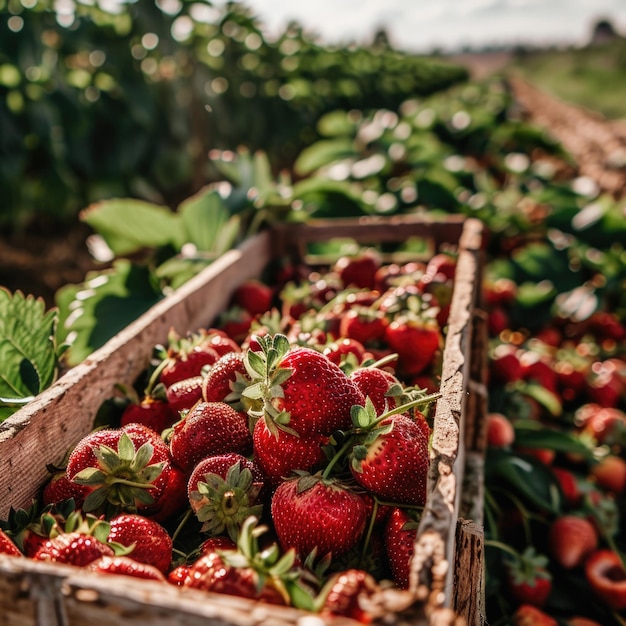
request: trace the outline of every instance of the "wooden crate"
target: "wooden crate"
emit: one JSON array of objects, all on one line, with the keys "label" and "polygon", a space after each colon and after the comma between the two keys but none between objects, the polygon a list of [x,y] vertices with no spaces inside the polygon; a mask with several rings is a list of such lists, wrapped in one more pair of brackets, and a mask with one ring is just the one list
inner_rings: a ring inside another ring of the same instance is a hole
[{"label": "wooden crate", "polygon": [[[160,302],[0,426],[0,518],[6,518],[10,507],[28,507],[48,476],[46,463],[60,462],[67,450],[92,429],[94,416],[104,400],[114,395],[116,383],[131,385],[147,367],[155,344],[164,343],[172,326],[180,335],[210,326],[228,304],[235,288],[248,278],[259,276],[271,260],[286,255],[304,258],[308,243],[346,236],[364,244],[405,240],[409,237],[426,238],[433,253],[444,245],[455,247],[459,256],[443,356],[441,394],[435,412],[427,502],[417,535],[410,590],[380,590],[375,609],[385,624],[483,624],[484,618],[481,499],[484,417],[486,408],[484,316],[480,308],[483,227],[479,221],[458,216],[434,220],[405,216],[392,218],[368,218],[328,221],[304,225],[278,225],[253,237],[227,253],[170,296]],[[70,567],[0,556],[0,626],[78,626],[84,624],[217,625],[286,624],[304,626],[324,623],[320,618],[296,610],[177,588],[152,582],[92,574]],[[352,620],[334,620],[333,624],[351,624]]]}]

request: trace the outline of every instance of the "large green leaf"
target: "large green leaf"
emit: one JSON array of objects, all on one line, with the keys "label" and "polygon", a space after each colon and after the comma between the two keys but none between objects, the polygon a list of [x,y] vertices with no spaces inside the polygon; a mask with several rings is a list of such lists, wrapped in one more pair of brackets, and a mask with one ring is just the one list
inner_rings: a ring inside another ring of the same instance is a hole
[{"label": "large green leaf", "polygon": [[[238,232],[238,228],[232,229],[227,229],[229,213],[221,197],[216,190],[206,188],[197,194],[185,200],[179,207],[178,211],[183,223],[186,241],[194,244],[199,251],[222,253],[231,248],[235,242]],[[234,220],[238,225],[240,221]]]},{"label": "large green leaf", "polygon": [[301,175],[309,174],[323,167],[340,160],[351,158],[358,158],[353,141],[349,138],[338,138],[329,140],[322,140],[315,143],[301,152],[294,165],[294,170]]},{"label": "large green leaf", "polygon": [[81,220],[88,224],[101,235],[116,256],[122,256],[132,254],[144,248],[155,248],[169,244],[179,249],[184,242],[184,230],[178,215],[167,208],[143,201],[125,198],[100,201],[81,212]]},{"label": "large green leaf", "polygon": [[26,402],[52,384],[57,374],[58,356],[55,333],[59,312],[55,309],[46,311],[44,301],[18,291],[13,294],[4,288],[0,289],[0,419],[6,418]]},{"label": "large green leaf", "polygon": [[506,450],[494,449],[489,449],[485,469],[485,479],[488,486],[492,484],[499,486],[505,483],[508,488],[538,508],[555,514],[559,513],[561,506],[561,497],[559,489],[551,470],[544,464],[530,456],[517,455]]},{"label": "large green leaf", "polygon": [[520,420],[515,422],[515,435],[516,445],[526,448],[540,448],[552,450],[565,453],[571,453],[591,460],[593,457],[592,453],[587,446],[571,433],[556,429],[546,428],[545,425],[533,420]]},{"label": "large green leaf", "polygon": [[135,320],[163,297],[162,291],[155,285],[148,269],[123,259],[115,261],[113,268],[104,272],[92,273],[87,276],[85,282],[78,285],[67,285],[57,292],[56,299],[59,309],[61,322],[59,332],[61,336],[74,338],[66,355],[68,365],[74,366],[80,363],[96,349],[102,346],[117,333]]}]

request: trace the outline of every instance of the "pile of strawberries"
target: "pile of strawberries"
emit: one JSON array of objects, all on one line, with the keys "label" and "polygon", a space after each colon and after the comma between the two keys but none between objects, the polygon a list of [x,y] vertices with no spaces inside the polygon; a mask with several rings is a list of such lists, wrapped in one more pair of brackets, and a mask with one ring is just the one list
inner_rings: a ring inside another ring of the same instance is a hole
[{"label": "pile of strawberries", "polygon": [[420,513],[426,501],[432,405],[436,401],[443,340],[456,263],[455,254],[439,253],[427,263],[384,264],[378,251],[369,249],[342,258],[329,268],[290,267],[276,282],[249,280],[236,290],[231,306],[213,326],[182,337],[172,330],[167,346],[155,346],[153,364],[135,389],[112,401],[107,424],[89,433],[74,447],[43,489],[41,500],[28,511],[12,511],[0,530],[0,552],[41,560],[69,563],[100,572],[160,580],[174,585],[239,596],[369,622],[366,603],[387,579],[403,590],[409,587],[409,567]]},{"label": "pile of strawberries", "polygon": [[518,286],[510,279],[501,277],[486,283],[485,296],[489,308],[490,348],[490,413],[487,419],[486,497],[485,501],[488,586],[487,590],[488,608],[494,624],[550,626],[594,626],[626,623],[626,574],[623,524],[626,487],[626,359],[626,326],[617,314],[602,306],[581,315],[555,314],[532,333],[526,323],[520,324],[515,313]]}]

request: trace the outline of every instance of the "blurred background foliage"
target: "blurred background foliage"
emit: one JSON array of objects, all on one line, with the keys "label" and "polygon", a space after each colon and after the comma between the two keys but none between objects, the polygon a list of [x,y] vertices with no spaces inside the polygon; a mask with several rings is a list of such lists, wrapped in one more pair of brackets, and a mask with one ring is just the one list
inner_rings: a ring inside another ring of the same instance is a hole
[{"label": "blurred background foliage", "polygon": [[0,229],[11,232],[27,229],[32,222],[72,222],[80,210],[94,201],[115,197],[132,197],[173,207],[219,176],[208,155],[210,151],[246,147],[252,151],[264,149],[275,173],[290,166],[301,149],[317,139],[316,122],[324,114],[338,108],[396,108],[407,96],[426,95],[467,79],[467,71],[460,66],[393,50],[382,31],[369,46],[321,47],[295,23],[271,42],[263,35],[257,19],[243,4],[229,3],[219,9],[206,2],[176,0],[96,3],[67,0],[0,0],[0,129]]}]

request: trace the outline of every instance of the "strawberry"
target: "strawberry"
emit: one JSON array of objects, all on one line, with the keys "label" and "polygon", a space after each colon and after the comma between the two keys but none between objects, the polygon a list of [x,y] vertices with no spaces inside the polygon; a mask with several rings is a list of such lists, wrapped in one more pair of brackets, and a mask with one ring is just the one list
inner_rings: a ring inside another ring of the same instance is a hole
[{"label": "strawberry", "polygon": [[555,520],[550,527],[548,535],[550,553],[554,560],[562,567],[566,569],[571,569],[581,565],[589,553],[596,549],[598,542],[598,536],[594,525],[587,519],[573,515],[564,515]]},{"label": "strawberry", "polygon": [[594,402],[604,407],[617,407],[622,399],[626,396],[626,364],[619,359],[614,358],[601,361],[596,361],[592,366],[587,378],[587,394],[591,402]]},{"label": "strawberry", "polygon": [[387,410],[395,408],[400,404],[403,391],[402,385],[397,377],[389,371],[373,367],[362,367],[354,370],[349,376],[359,389],[365,398],[369,397],[374,405],[376,411],[379,416]]},{"label": "strawberry", "polygon": [[436,354],[442,346],[443,340],[439,324],[436,319],[424,315],[420,316],[406,313],[398,316],[390,322],[385,331],[385,340],[391,350],[398,354],[398,370],[404,376],[414,376],[424,371],[428,366],[432,364]]},{"label": "strawberry", "polygon": [[220,315],[218,322],[219,329],[225,333],[232,340],[237,344],[241,344],[249,334],[254,318],[247,310],[239,306],[233,305],[228,308],[225,312]]},{"label": "strawberry", "polygon": [[591,467],[590,472],[590,476],[598,486],[609,492],[618,496],[626,491],[626,461],[621,457],[614,454],[607,454]]},{"label": "strawberry", "polygon": [[367,349],[359,340],[348,337],[343,337],[326,344],[323,349],[323,354],[333,363],[340,366],[346,361],[350,359],[354,360],[357,365],[361,364],[367,356]]},{"label": "strawberry", "polygon": [[35,553],[32,559],[43,561],[51,561],[75,565],[83,567],[103,556],[114,556],[114,549],[94,536],[78,532],[62,533],[61,534],[45,541]]},{"label": "strawberry", "polygon": [[0,555],[17,556],[22,556],[22,553],[13,541],[7,534],[4,530],[0,529]]},{"label": "strawberry", "polygon": [[518,347],[514,345],[506,343],[500,343],[490,352],[489,369],[490,380],[494,383],[504,384],[521,380],[523,376],[523,367],[520,361],[520,357]]},{"label": "strawberry", "polygon": [[555,466],[551,468],[552,472],[558,483],[566,505],[571,508],[577,507],[581,501],[583,493],[579,485],[579,481],[575,475],[570,470]]},{"label": "strawberry", "polygon": [[311,348],[291,346],[285,335],[257,337],[262,348],[262,352],[246,351],[246,367],[253,383],[241,393],[249,401],[257,404],[247,411],[255,419],[264,419],[272,433],[281,428],[304,437],[329,434],[338,429],[351,426],[350,411],[352,405],[363,403],[364,398],[356,386],[340,368],[321,353]]},{"label": "strawberry", "polygon": [[582,433],[591,437],[599,444],[606,444],[610,445],[614,443],[619,445],[626,440],[626,413],[615,407],[605,407],[595,403],[586,403],[577,409],[575,415],[575,420]]},{"label": "strawberry", "polygon": [[322,447],[329,442],[329,437],[325,435],[314,435],[307,437],[301,437],[281,429],[270,430],[265,420],[259,420],[255,425],[253,432],[253,448],[254,456],[264,475],[272,485],[278,484],[281,480],[290,476],[296,470],[311,471],[326,458]]},{"label": "strawberry", "polygon": [[199,551],[201,556],[214,552],[222,550],[235,550],[237,546],[236,542],[229,537],[224,535],[211,537],[204,540],[200,546]]},{"label": "strawberry", "polygon": [[567,626],[603,626],[596,621],[585,617],[579,616],[575,616],[568,618],[567,623],[566,621]]},{"label": "strawberry", "polygon": [[379,253],[374,248],[367,248],[353,255],[343,255],[333,265],[332,271],[338,274],[342,282],[344,287],[354,286],[360,289],[374,289],[376,284],[376,274],[382,264],[382,260]]},{"label": "strawberry", "polygon": [[187,475],[185,471],[175,465],[171,465],[167,473],[166,482],[161,496],[156,504],[150,507],[147,512],[150,518],[157,522],[162,523],[168,520],[181,511],[181,509],[187,505],[186,489]]},{"label": "strawberry", "polygon": [[385,550],[394,581],[400,589],[409,589],[410,565],[414,552],[414,547],[418,526],[418,522],[410,510],[394,506],[389,514],[385,528],[384,535]]},{"label": "strawberry", "polygon": [[534,382],[551,392],[558,395],[558,378],[556,373],[553,368],[553,363],[547,358],[535,351],[531,350],[522,351],[520,358],[520,363],[522,367],[522,378],[529,382]]},{"label": "strawberry", "polygon": [[42,500],[45,506],[73,498],[77,507],[81,507],[90,490],[89,486],[79,485],[71,481],[68,477],[65,469],[61,469],[54,472],[49,481],[46,483],[42,492]]},{"label": "strawberry", "polygon": [[173,568],[167,575],[167,582],[175,586],[181,587],[184,586],[190,571],[191,567],[190,565],[183,563]]},{"label": "strawberry", "polygon": [[558,626],[559,622],[532,604],[521,604],[516,610],[512,617],[512,626]]},{"label": "strawberry", "polygon": [[170,446],[172,457],[176,465],[190,473],[197,462],[205,457],[228,452],[236,452],[245,455],[251,450],[252,438],[248,428],[246,416],[223,402],[198,402],[183,419],[174,426],[170,439]]},{"label": "strawberry", "polygon": [[342,315],[339,327],[339,337],[356,339],[365,346],[379,342],[384,338],[385,331],[388,321],[385,315],[382,311],[368,307],[362,306],[353,306]]},{"label": "strawberry", "polygon": [[183,586],[206,591],[233,595],[279,605],[294,605],[300,608],[313,609],[313,599],[306,589],[299,583],[300,572],[294,567],[295,557],[293,550],[281,555],[277,545],[273,544],[264,550],[260,550],[258,538],[268,528],[257,525],[257,518],[253,516],[247,518],[242,526],[236,550],[223,549],[208,552],[191,565],[187,574],[183,581]]},{"label": "strawberry", "polygon": [[240,394],[249,381],[246,371],[243,352],[230,352],[221,356],[207,372],[202,384],[202,397],[205,402],[226,402],[238,410],[241,410]]},{"label": "strawberry", "polygon": [[623,562],[618,553],[610,549],[597,549],[589,555],[585,563],[585,577],[590,587],[599,600],[605,603],[614,610],[619,611],[626,609],[626,570]]},{"label": "strawberry", "polygon": [[254,316],[262,314],[270,310],[272,305],[274,294],[274,290],[268,285],[257,279],[248,279],[236,288],[233,294],[233,303],[242,308]]},{"label": "strawberry", "polygon": [[129,556],[135,561],[152,566],[164,574],[171,566],[173,545],[172,540],[165,528],[152,519],[137,514],[121,513],[111,519],[108,540],[132,548]]},{"label": "strawberry", "polygon": [[192,376],[192,377],[180,380],[167,387],[166,394],[167,402],[171,409],[176,414],[180,414],[181,411],[188,410],[202,398],[202,392],[203,376]]},{"label": "strawberry", "polygon": [[443,327],[447,324],[451,303],[454,283],[453,279],[442,272],[431,273],[427,270],[420,278],[418,282],[418,287],[424,295],[430,294],[433,299],[433,307],[436,302],[436,319],[439,325]]},{"label": "strawberry", "polygon": [[511,549],[508,553],[514,555],[505,561],[506,569],[506,584],[511,597],[520,604],[529,604],[539,608],[544,606],[552,589],[552,577],[547,569],[548,559],[545,555],[536,553],[532,546],[526,549],[522,554],[514,553]]},{"label": "strawberry", "polygon": [[489,413],[486,418],[487,444],[492,447],[501,448],[511,447],[515,440],[515,431],[512,423],[506,416],[500,413]]},{"label": "strawberry", "polygon": [[144,425],[159,433],[170,427],[173,423],[179,419],[177,411],[171,407],[166,398],[161,398],[150,394],[146,394],[137,402],[132,402],[127,405],[122,414],[120,420],[120,425],[124,426],[130,423],[139,423]]},{"label": "strawberry", "polygon": [[182,337],[172,328],[168,336],[168,349],[161,348],[158,352],[162,360],[154,375],[158,375],[158,379],[166,388],[178,381],[201,375],[204,367],[212,364],[219,358],[219,354],[211,345],[211,335],[205,330]]},{"label": "strawberry", "polygon": [[131,423],[117,429],[106,429],[92,432],[81,439],[69,455],[66,471],[67,476],[70,481],[79,485],[89,487],[90,491],[83,504],[83,509],[88,512],[110,507],[131,512],[146,512],[157,503],[166,485],[171,464],[171,459],[168,447],[156,432],[143,425]]},{"label": "strawberry", "polygon": [[199,462],[191,474],[187,487],[189,503],[198,520],[203,523],[201,530],[213,536],[227,532],[230,538],[236,541],[241,525],[248,516],[260,517],[263,511],[263,505],[257,501],[264,485],[264,477],[256,462],[236,453],[229,453],[208,457]]},{"label": "strawberry", "polygon": [[363,624],[369,624],[373,618],[361,605],[360,599],[372,597],[378,589],[375,579],[366,571],[352,568],[334,575],[326,584],[320,595],[322,599],[321,616],[342,616],[347,617]]},{"label": "strawberry", "polygon": [[490,337],[498,337],[505,331],[511,327],[511,322],[509,313],[505,309],[504,307],[498,306],[489,309],[487,316],[487,324],[488,332]]},{"label": "strawberry", "polygon": [[220,357],[231,352],[240,352],[241,349],[238,343],[228,336],[228,334],[222,330],[217,328],[210,328],[206,330],[206,336],[203,343],[217,352]]},{"label": "strawberry", "polygon": [[427,263],[424,274],[430,276],[434,276],[441,273],[446,279],[453,279],[456,271],[457,257],[453,254],[446,252],[440,252],[431,257]]},{"label": "strawberry", "polygon": [[121,556],[102,556],[89,563],[87,569],[103,574],[111,574],[129,576],[136,578],[166,582],[167,580],[163,572],[154,566],[146,563],[138,561],[128,556],[119,555]]},{"label": "strawberry", "polygon": [[305,557],[315,549],[318,555],[323,556],[330,553],[335,558],[347,553],[360,539],[364,532],[367,519],[367,508],[363,499],[339,480],[325,478],[318,474],[301,473],[296,477],[282,482],[277,487],[271,500],[271,514],[280,544],[286,550],[293,548],[299,556]]},{"label": "strawberry", "polygon": [[[357,483],[380,498],[394,502],[418,505],[424,505],[426,498],[426,487],[429,458],[427,426],[422,415],[415,419],[405,414],[378,418],[372,402],[368,399],[363,407],[355,407],[353,413],[354,424],[363,434],[360,440],[349,453],[350,470]],[[422,420],[422,425],[418,424],[418,420]]]},{"label": "strawberry", "polygon": [[512,305],[516,297],[518,289],[517,283],[512,279],[505,277],[498,277],[494,279],[487,277],[484,282],[484,300],[486,305],[490,308],[497,306],[503,306],[507,307]]}]

